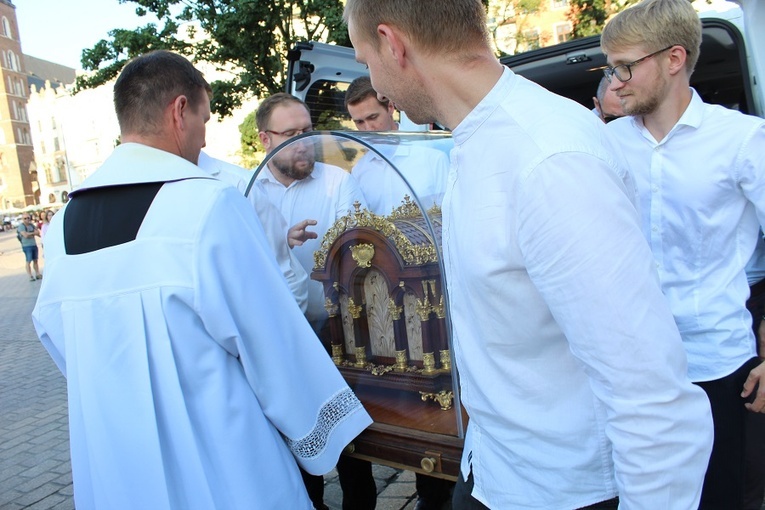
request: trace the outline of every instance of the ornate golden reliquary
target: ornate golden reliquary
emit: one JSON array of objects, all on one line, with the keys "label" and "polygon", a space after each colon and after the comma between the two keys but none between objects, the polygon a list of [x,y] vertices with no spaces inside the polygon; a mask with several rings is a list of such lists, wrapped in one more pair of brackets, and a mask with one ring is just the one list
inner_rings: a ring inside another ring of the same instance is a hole
[{"label": "ornate golden reliquary", "polygon": [[311,277],[323,284],[328,323],[322,338],[340,371],[352,387],[364,386],[419,393],[423,402],[437,403],[444,411],[452,406],[451,357],[447,340],[445,307],[438,261],[438,248],[441,242],[441,211],[435,206],[427,212],[433,230],[429,229],[421,211],[407,196],[399,207],[387,216],[376,215],[356,204],[355,211],[341,218],[325,234],[320,249],[314,254],[315,264]]}]

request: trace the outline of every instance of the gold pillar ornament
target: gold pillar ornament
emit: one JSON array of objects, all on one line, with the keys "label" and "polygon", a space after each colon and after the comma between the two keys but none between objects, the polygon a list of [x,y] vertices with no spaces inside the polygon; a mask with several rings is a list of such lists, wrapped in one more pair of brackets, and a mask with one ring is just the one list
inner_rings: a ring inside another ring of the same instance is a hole
[{"label": "gold pillar ornament", "polygon": [[325,300],[324,307],[327,312],[329,317],[336,317],[339,311],[339,304],[334,304],[330,298],[326,298]]},{"label": "gold pillar ornament", "polygon": [[399,372],[404,372],[408,368],[407,357],[407,350],[405,349],[403,350],[399,350],[395,351],[395,370]]},{"label": "gold pillar ornament", "polygon": [[359,347],[355,347],[355,351],[356,361],[354,366],[361,368],[366,367],[366,347],[363,346]]},{"label": "gold pillar ornament", "polygon": [[396,321],[401,319],[401,315],[403,311],[403,306],[397,306],[392,298],[389,298],[388,307],[388,312],[390,313],[392,320]]},{"label": "gold pillar ornament", "polygon": [[435,373],[435,358],[434,353],[430,352],[431,353],[423,353],[423,373],[430,374]]},{"label": "gold pillar ornament", "polygon": [[356,305],[354,299],[349,297],[348,304],[348,311],[353,319],[358,319],[361,317],[361,313],[364,308],[360,305]]},{"label": "gold pillar ornament", "polygon": [[448,372],[451,368],[450,350],[446,349],[447,350],[441,350],[440,353],[441,369]]},{"label": "gold pillar ornament", "polygon": [[334,363],[338,366],[342,364],[343,360],[343,346],[338,344],[331,344],[332,355],[332,359]]}]

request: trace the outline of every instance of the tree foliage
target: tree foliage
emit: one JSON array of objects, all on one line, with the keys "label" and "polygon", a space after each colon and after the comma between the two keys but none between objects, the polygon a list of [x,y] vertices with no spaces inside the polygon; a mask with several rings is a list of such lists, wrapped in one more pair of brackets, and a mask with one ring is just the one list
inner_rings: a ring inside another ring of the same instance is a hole
[{"label": "tree foliage", "polygon": [[[211,107],[213,112],[225,117],[241,105],[244,99],[251,96],[264,97],[284,89],[285,65],[283,57],[294,44],[303,40],[325,41],[350,46],[347,33],[342,21],[343,4],[340,0],[117,0],[121,3],[134,3],[138,16],[155,15],[162,26],[151,23],[134,30],[116,29],[108,32],[110,40],[101,40],[92,48],[83,50],[81,62],[84,69],[93,72],[77,79],[77,90],[97,87],[115,78],[129,59],[151,50],[168,49],[188,56],[195,61],[206,61],[218,70],[230,72],[231,79],[212,81],[214,96]],[[207,37],[199,37],[201,30]]]}]

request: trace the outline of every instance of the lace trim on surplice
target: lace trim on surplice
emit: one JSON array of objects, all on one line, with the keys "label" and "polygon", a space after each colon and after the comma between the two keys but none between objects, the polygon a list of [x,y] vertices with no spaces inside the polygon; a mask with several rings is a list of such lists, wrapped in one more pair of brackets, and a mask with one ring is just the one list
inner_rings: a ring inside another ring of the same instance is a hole
[{"label": "lace trim on surplice", "polygon": [[350,388],[346,388],[335,395],[320,408],[316,423],[313,429],[304,437],[296,440],[285,438],[288,446],[294,455],[301,458],[314,458],[321,454],[326,447],[328,438],[337,425],[349,415],[363,406]]}]

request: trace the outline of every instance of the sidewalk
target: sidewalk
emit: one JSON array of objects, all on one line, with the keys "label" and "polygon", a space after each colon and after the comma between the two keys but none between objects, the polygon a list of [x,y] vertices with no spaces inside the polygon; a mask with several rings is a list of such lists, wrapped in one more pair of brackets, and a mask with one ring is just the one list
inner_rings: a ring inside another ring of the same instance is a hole
[{"label": "sidewalk", "polygon": [[[0,510],[7,510],[74,510],[69,452],[65,380],[37,338],[30,317],[41,282],[29,282],[24,269],[24,256],[14,231],[0,232],[0,309],[2,313],[0,332]],[[376,465],[373,470],[378,489],[377,510],[413,510],[416,499],[413,473]],[[325,503],[333,510],[341,510],[342,496],[336,472],[332,471],[325,478]]]}]

